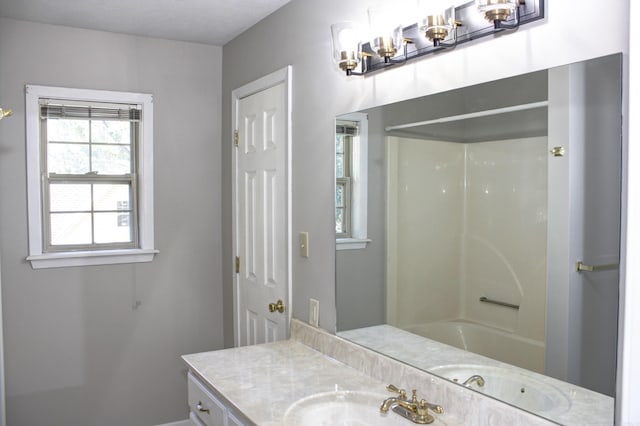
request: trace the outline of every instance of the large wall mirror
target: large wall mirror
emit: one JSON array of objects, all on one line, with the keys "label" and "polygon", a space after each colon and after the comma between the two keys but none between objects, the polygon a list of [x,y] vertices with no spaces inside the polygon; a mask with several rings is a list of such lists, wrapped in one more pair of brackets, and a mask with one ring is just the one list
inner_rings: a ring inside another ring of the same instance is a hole
[{"label": "large wall mirror", "polygon": [[[336,258],[337,335],[562,424],[578,423],[586,408],[606,423],[614,423],[619,273],[621,177],[622,55],[613,55],[368,109],[336,118],[337,176],[336,227],[338,231]],[[357,170],[364,162],[366,175]]]}]

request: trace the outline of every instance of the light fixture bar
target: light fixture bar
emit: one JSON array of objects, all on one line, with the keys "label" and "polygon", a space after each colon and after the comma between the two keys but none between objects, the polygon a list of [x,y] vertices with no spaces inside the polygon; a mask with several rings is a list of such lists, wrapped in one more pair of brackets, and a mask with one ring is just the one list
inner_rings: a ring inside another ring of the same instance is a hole
[{"label": "light fixture bar", "polygon": [[428,125],[445,123],[470,119],[488,116],[498,115],[513,112],[540,108],[548,106],[548,101],[541,101],[522,105],[518,105],[494,109],[480,111],[458,115],[445,117],[424,121],[409,123],[398,125],[386,126],[385,131],[399,130]]},{"label": "light fixture bar", "polygon": [[[352,76],[367,75],[394,66],[401,65],[411,60],[424,56],[455,48],[461,44],[492,35],[517,31],[521,26],[544,18],[544,8],[545,0],[476,0],[451,8],[453,12],[449,20],[439,22],[449,25],[448,32],[421,31],[425,28],[429,30],[437,27],[427,25],[422,27],[417,23],[402,28],[402,46],[395,46],[392,54],[375,46],[377,38],[372,41],[360,40],[358,49],[353,47],[347,51],[344,58],[336,53],[334,57],[343,71]],[[489,1],[491,8],[490,12],[480,10],[477,4],[483,4]],[[348,59],[355,55],[357,49],[357,58]],[[496,9],[494,7],[504,5],[506,6]]]}]

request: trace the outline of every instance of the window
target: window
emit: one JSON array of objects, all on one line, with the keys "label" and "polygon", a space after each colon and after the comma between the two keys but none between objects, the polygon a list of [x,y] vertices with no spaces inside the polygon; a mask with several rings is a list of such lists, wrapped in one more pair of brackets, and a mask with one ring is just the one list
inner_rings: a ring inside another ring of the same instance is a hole
[{"label": "window", "polygon": [[352,152],[353,138],[358,136],[359,122],[337,121],[336,126],[336,185],[336,215],[335,219],[336,223],[336,236],[339,238],[351,238],[351,206],[352,164],[351,160]]},{"label": "window", "polygon": [[27,119],[29,226],[29,259],[35,268],[122,263],[151,261],[156,251],[153,246],[152,105],[151,95],[131,93],[71,89],[28,85],[26,89]]},{"label": "window", "polygon": [[340,116],[336,121],[336,131],[335,135],[336,145],[336,188],[335,209],[336,242],[338,250],[347,249],[358,249],[366,247],[366,243],[370,241],[367,237],[367,141],[368,130],[366,114],[356,113]]}]

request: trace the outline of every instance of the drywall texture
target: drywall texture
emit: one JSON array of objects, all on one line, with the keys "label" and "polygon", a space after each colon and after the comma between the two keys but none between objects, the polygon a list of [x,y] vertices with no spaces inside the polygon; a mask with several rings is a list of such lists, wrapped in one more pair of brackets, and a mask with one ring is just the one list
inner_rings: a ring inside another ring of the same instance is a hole
[{"label": "drywall texture", "polygon": [[[623,51],[628,44],[627,1],[614,4],[607,11],[609,21],[623,23],[604,38],[593,37],[593,31],[601,22],[601,4],[595,0],[581,2],[580,19],[575,19],[575,5],[567,2],[549,2],[546,19],[501,37],[480,40],[406,66],[367,77],[344,77],[331,60],[330,25],[335,22],[350,20],[366,23],[366,11],[370,4],[364,0],[345,2],[338,0],[317,1],[295,0],[224,46],[222,140],[230,143],[223,143],[222,187],[231,189],[231,90],[289,64],[293,66],[293,225],[293,236],[302,231],[309,231],[311,252],[310,258],[302,258],[294,253],[292,269],[293,277],[293,317],[308,319],[308,298],[320,299],[320,326],[333,331],[336,326],[335,295],[335,248],[333,219],[334,117],[338,114],[364,109],[402,99],[420,96]],[[233,342],[232,323],[232,264],[230,260],[224,263],[225,301],[225,343]],[[223,237],[226,259],[231,259],[231,193],[226,188],[223,195]]]},{"label": "drywall texture", "polygon": [[[185,369],[179,355],[223,347],[220,224],[220,174],[219,145],[222,48],[217,47],[105,33],[0,19],[0,95],[3,105],[14,109],[15,115],[0,125],[0,227],[2,258],[2,288],[8,425],[156,425],[187,418]],[[25,261],[27,246],[24,99],[24,84],[34,84],[153,93],[155,112],[155,241],[160,253],[152,263],[141,264],[35,270]],[[134,300],[141,300],[141,306],[133,310]]]}]

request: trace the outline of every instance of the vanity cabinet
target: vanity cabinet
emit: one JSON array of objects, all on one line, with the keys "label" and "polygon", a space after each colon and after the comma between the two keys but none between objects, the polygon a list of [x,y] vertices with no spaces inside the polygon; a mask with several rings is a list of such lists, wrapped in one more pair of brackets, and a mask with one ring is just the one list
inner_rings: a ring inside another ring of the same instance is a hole
[{"label": "vanity cabinet", "polygon": [[216,391],[205,385],[190,371],[187,376],[188,386],[188,403],[190,411],[189,418],[191,426],[243,426],[253,424],[244,419],[242,415],[224,403],[224,399],[218,395]]}]

